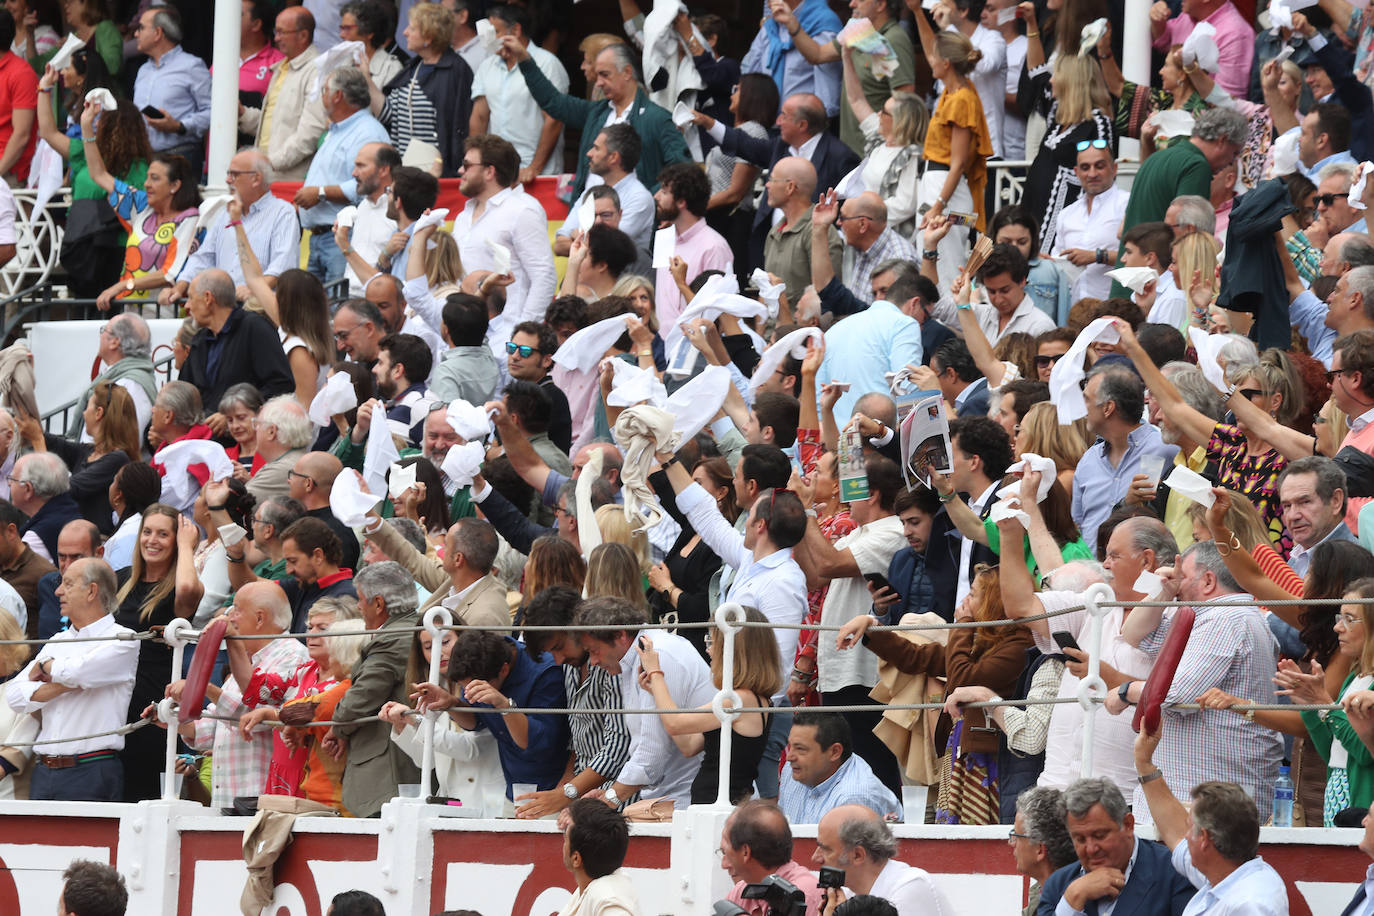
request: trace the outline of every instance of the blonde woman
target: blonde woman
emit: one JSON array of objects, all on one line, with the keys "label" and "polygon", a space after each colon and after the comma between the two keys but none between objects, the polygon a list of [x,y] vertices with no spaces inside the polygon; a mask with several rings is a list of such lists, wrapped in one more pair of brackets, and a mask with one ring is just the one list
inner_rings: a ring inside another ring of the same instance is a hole
[{"label": "blonde woman", "polygon": [[1096,60],[1090,56],[1060,56],[1052,65],[1028,66],[1037,99],[1044,99],[1039,88],[1048,81],[1051,101],[1043,112],[1047,121],[1047,130],[1039,150],[1028,171],[1021,205],[1028,213],[1041,216],[1039,236],[1042,250],[1048,251],[1054,248],[1059,212],[1078,198],[1082,188],[1075,173],[1078,151],[1090,148],[1104,149],[1114,156],[1116,140],[1112,122],[1111,98]]},{"label": "blonde woman", "polygon": [[1221,246],[1214,236],[1201,232],[1194,232],[1174,240],[1172,247],[1172,262],[1169,269],[1177,289],[1188,289],[1191,308],[1185,322],[1179,329],[1186,337],[1188,325],[1206,330],[1209,326],[1209,311],[1216,296],[1219,285],[1217,268]]},{"label": "blonde woman", "polygon": [[[926,167],[920,183],[919,205],[930,205],[920,227],[939,221],[948,211],[976,215],[976,229],[985,231],[986,159],[994,154],[982,103],[969,78],[982,54],[958,31],[942,30],[937,37],[924,13],[915,17],[923,51],[936,79],[943,83],[943,90],[929,124],[923,145]],[[968,256],[968,233],[962,230],[948,233],[938,244],[940,288],[949,289]]]},{"label": "blonde woman", "polygon": [[632,549],[624,544],[611,542],[601,544],[592,550],[589,558],[584,593],[586,598],[613,597],[623,599],[640,610],[647,612],[648,608],[643,574],[640,569],[640,559]]},{"label": "blonde woman", "polygon": [[1087,450],[1089,440],[1083,421],[1076,421],[1073,425],[1061,426],[1058,421],[1057,408],[1049,402],[1041,402],[1032,406],[1021,420],[1014,444],[1015,453],[1019,456],[1027,453],[1039,455],[1055,462],[1057,473],[1057,481],[1071,494],[1073,478],[1078,461]]},{"label": "blonde woman", "polygon": [[[777,643],[770,630],[760,627],[744,627],[735,635],[733,688],[740,695],[741,708],[769,707],[771,697],[782,688],[782,672]],[[660,712],[660,721],[685,757],[703,753],[701,766],[691,788],[691,804],[710,804],[717,798],[719,773],[720,722],[708,705],[691,714]],[[768,738],[768,712],[753,712],[740,715],[732,724],[729,798],[732,804],[749,797]],[[642,637],[640,684],[652,693],[658,710],[680,709],[668,691],[657,654],[648,637]],[[718,689],[722,684],[723,646],[720,630],[713,628],[707,631],[706,646],[710,659],[712,679]],[[746,622],[764,624],[768,619],[754,607],[744,608]]]},{"label": "blonde woman", "polygon": [[639,573],[646,578],[652,565],[650,548],[646,534],[642,528],[632,529],[625,515],[624,506],[613,504],[603,506],[595,510],[594,518],[603,543],[616,543],[624,545],[629,548],[636,558]]}]

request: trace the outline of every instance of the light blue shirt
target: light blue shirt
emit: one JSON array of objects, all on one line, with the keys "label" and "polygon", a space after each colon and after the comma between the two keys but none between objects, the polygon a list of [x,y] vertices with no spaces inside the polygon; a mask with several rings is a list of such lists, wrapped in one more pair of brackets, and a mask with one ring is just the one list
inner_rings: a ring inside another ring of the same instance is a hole
[{"label": "light blue shirt", "polygon": [[[780,95],[782,100],[799,93],[810,93],[819,97],[825,106],[827,115],[834,116],[838,114],[843,65],[838,62],[815,65],[807,60],[794,46],[783,53],[785,66]],[[741,63],[741,74],[760,73],[773,77],[765,66],[769,50],[769,38],[761,27]],[[823,30],[811,36],[818,46],[830,45],[837,33]]]},{"label": "light blue shirt", "polygon": [[205,63],[199,58],[186,52],[178,44],[163,55],[160,61],[147,60],[139,69],[135,81],[133,102],[140,109],[151,105],[185,125],[186,134],[168,133],[145,125],[152,149],[158,151],[185,145],[205,136],[210,126],[211,78]]},{"label": "light blue shirt", "polygon": [[[305,176],[304,185],[308,187],[338,185],[352,203],[358,200],[356,182],[351,176],[358,150],[367,143],[390,143],[389,133],[365,108],[339,122],[330,124]],[[331,228],[343,204],[330,201],[300,211],[300,220],[303,228]]]},{"label": "light blue shirt", "polygon": [[834,415],[841,426],[851,416],[854,404],[865,394],[875,392],[888,393],[890,389],[884,373],[897,371],[909,364],[921,366],[923,359],[920,324],[891,303],[877,299],[866,309],[836,322],[825,335],[826,353],[816,379],[818,388],[833,381],[848,382],[851,388],[841,395],[835,406]]},{"label": "light blue shirt", "polygon": [[1290,309],[1290,320],[1293,327],[1297,328],[1308,342],[1311,355],[1329,369],[1332,361],[1334,340],[1338,337],[1336,332],[1325,325],[1325,320],[1329,312],[1328,306],[1309,290],[1305,290],[1292,301]]},{"label": "light blue shirt", "polygon": [[1354,223],[1342,231],[1352,233],[1367,234],[1368,232],[1366,217],[1362,217]]},{"label": "light blue shirt", "polygon": [[1367,869],[1366,877],[1361,886],[1360,891],[1364,896],[1359,906],[1352,911],[1352,916],[1374,916],[1374,864]]},{"label": "light blue shirt", "polygon": [[1067,325],[1069,311],[1071,304],[1071,286],[1066,276],[1054,260],[1037,258],[1029,262],[1026,291],[1036,307],[1055,320],[1060,325]]},{"label": "light blue shirt", "polygon": [[[294,207],[269,192],[249,206],[243,216],[243,225],[250,245],[265,275],[278,276],[287,269],[300,266],[300,230]],[[205,269],[217,268],[227,271],[237,286],[245,283],[237,247],[235,230],[228,228],[228,215],[221,214],[213,220],[199,246],[187,259],[177,279],[189,282]]]},{"label": "light blue shirt", "polygon": [[[1309,169],[1299,160],[1296,166],[1297,170],[1315,184],[1318,183],[1318,176],[1324,167],[1332,164],[1343,163],[1356,164],[1357,161],[1348,150],[1330,155],[1320,160]],[[1345,231],[1364,231],[1360,230],[1349,229]]]},{"label": "light blue shirt", "polygon": [[1288,894],[1284,881],[1274,869],[1258,856],[1241,865],[1218,884],[1214,886],[1193,864],[1187,840],[1183,839],[1174,847],[1171,858],[1173,867],[1199,890],[1184,908],[1182,916],[1202,916],[1206,914],[1245,914],[1249,916],[1288,916]]},{"label": "light blue shirt", "polygon": [[1144,422],[1128,435],[1126,451],[1115,468],[1107,457],[1107,443],[1099,437],[1078,462],[1073,481],[1072,516],[1079,528],[1084,542],[1095,550],[1098,529],[1127,492],[1132,479],[1138,471],[1140,459],[1147,454],[1164,456],[1166,468],[1171,465],[1179,447],[1164,443],[1158,429]]},{"label": "light blue shirt", "polygon": [[[522,168],[530,166],[538,149],[545,124],[545,115],[531,95],[520,70],[496,54],[484,59],[474,72],[471,96],[474,101],[485,97],[489,108],[488,132],[508,140],[517,150]],[[527,50],[535,64],[552,85],[561,93],[566,93],[569,87],[569,78],[561,62],[549,52],[530,42]],[[557,175],[563,172],[562,131],[540,174]]]},{"label": "light blue shirt", "polygon": [[813,788],[800,783],[793,777],[790,763],[785,765],[780,776],[778,805],[791,824],[817,824],[823,815],[837,806],[855,804],[866,806],[880,815],[895,814],[899,820],[902,815],[902,808],[894,795],[873,773],[868,763],[857,754],[853,754],[827,779]]}]

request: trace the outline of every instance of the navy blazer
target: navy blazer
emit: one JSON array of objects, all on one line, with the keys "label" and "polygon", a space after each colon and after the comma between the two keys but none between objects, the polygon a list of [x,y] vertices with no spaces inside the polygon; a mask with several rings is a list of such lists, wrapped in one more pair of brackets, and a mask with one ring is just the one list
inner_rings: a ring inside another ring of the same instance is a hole
[{"label": "navy blazer", "polygon": [[1366,899],[1365,891],[1362,883],[1356,892],[1348,906],[1342,911],[1341,916],[1352,916],[1360,910]]},{"label": "navy blazer", "polygon": [[[1180,916],[1197,889],[1185,877],[1172,867],[1170,850],[1161,843],[1139,838],[1139,848],[1134,868],[1113,909],[1112,916]],[[1056,871],[1046,880],[1039,900],[1037,916],[1053,916],[1067,886],[1085,873],[1080,863],[1075,862]],[[1098,916],[1095,901],[1089,901],[1086,910],[1088,916]]]}]

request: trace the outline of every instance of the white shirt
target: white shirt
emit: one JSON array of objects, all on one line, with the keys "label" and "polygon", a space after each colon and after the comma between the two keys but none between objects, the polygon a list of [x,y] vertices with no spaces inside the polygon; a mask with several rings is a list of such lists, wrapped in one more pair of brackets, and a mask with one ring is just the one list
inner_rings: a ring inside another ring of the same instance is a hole
[{"label": "white shirt", "polygon": [[1005,101],[1007,74],[1007,56],[1006,43],[1000,33],[986,28],[980,24],[969,37],[971,42],[982,54],[970,78],[983,106],[994,158],[1003,158],[1002,130],[1005,112]]},{"label": "white shirt", "polygon": [[21,537],[22,542],[26,544],[38,555],[50,563],[56,566],[54,558],[50,554],[36,531],[30,530]]},{"label": "white shirt", "polygon": [[[1100,706],[1095,709],[1093,763],[1094,775],[1111,779],[1128,799],[1138,784],[1133,752],[1135,734],[1131,727],[1132,715],[1113,716]],[[1046,763],[1037,784],[1061,789],[1080,777],[1085,713],[1079,704],[1053,705],[1046,744]],[[1103,620],[1103,662],[1133,679],[1144,680],[1150,672],[1152,661],[1148,655],[1121,639],[1122,608],[1112,608]],[[1069,632],[1082,645],[1087,642],[1089,619],[1085,611],[1078,610],[1047,620],[1050,631]],[[1079,593],[1060,591],[1042,591],[1037,595],[1047,612],[1083,604]],[[1058,692],[1059,697],[1077,696],[1079,680],[1065,669]],[[1034,634],[1035,643],[1042,652],[1053,653],[1061,651],[1051,638]]]},{"label": "white shirt", "polygon": [[[544,114],[533,98],[518,67],[511,65],[498,56],[490,56],[475,70],[471,96],[473,100],[486,98],[490,110],[488,132],[505,138],[516,148],[522,168],[531,165],[539,144],[545,123]],[[531,42],[527,48],[531,58],[542,73],[560,93],[567,93],[570,78],[563,66],[554,55]],[[563,172],[563,139],[561,130],[551,154],[540,174],[557,175]]]},{"label": "white shirt", "polygon": [[[455,49],[457,54],[465,61],[474,72],[489,58],[493,56],[483,47],[479,36],[476,35],[460,48]],[[403,13],[400,19],[402,29],[407,21]],[[403,38],[398,34],[397,38],[398,42],[403,42]]]},{"label": "white shirt", "polygon": [[1374,408],[1362,414],[1358,417],[1351,420],[1349,424],[1349,429],[1350,433],[1357,433],[1370,423],[1374,421]]},{"label": "white shirt", "polygon": [[[960,549],[960,562],[956,587],[955,608],[960,605],[971,589],[970,577],[969,575],[973,542],[969,539],[963,538]],[[970,500],[969,505],[973,512],[981,517],[994,495],[998,485],[994,483],[981,494],[975,498]]]},{"label": "white shirt", "polygon": [[506,331],[525,320],[541,321],[554,294],[556,275],[549,237],[547,216],[542,206],[519,186],[503,189],[488,200],[480,217],[474,217],[478,201],[469,199],[455,220],[452,233],[459,246],[461,259],[466,271],[494,269],[494,261],[488,242],[497,242],[510,250],[514,282],[507,290],[505,312],[491,324]]},{"label": "white shirt", "polygon": [[1351,911],[1352,916],[1371,916],[1374,912],[1374,865],[1370,865],[1367,870],[1365,878],[1361,885],[1361,889],[1364,895],[1359,907]]},{"label": "white shirt", "polygon": [[[701,754],[685,758],[663,727],[659,715],[629,714],[624,717],[630,734],[630,757],[619,772],[618,781],[627,785],[641,785],[641,798],[670,797],[676,807],[686,808],[690,803],[690,789],[700,766]],[[658,656],[668,691],[678,708],[691,708],[709,705],[716,692],[709,669],[696,650],[686,639],[657,629],[641,631],[648,636]],[[639,685],[639,659],[637,641],[633,641],[620,663],[620,683],[626,709],[651,709],[656,707],[653,695]]]},{"label": "white shirt", "polygon": [[9,613],[18,623],[21,631],[26,630],[28,611],[23,599],[15,589],[6,580],[0,579],[0,609]]},{"label": "white shirt", "polygon": [[[823,625],[841,625],[872,608],[872,598],[863,575],[873,573],[886,575],[893,556],[906,545],[900,520],[895,516],[888,516],[858,527],[835,542],[835,550],[849,550],[861,575],[832,580],[822,608],[821,621]],[[854,684],[871,687],[877,683],[877,656],[861,644],[845,650],[835,648],[835,639],[822,636],[818,641],[819,690],[829,693]]]},{"label": "white shirt", "polygon": [[869,889],[868,894],[888,900],[896,909],[898,916],[944,916],[956,912],[924,869],[890,858]]},{"label": "white shirt", "polygon": [[[1008,111],[1004,109],[1002,140],[1004,158],[1010,161],[1017,161],[1025,159],[1026,119],[1014,110]],[[1006,94],[1016,94],[1019,89],[1019,80],[1027,52],[1028,39],[1023,35],[1019,35],[1006,44]]]},{"label": "white shirt", "polygon": [[[1101,194],[1091,197],[1085,195],[1061,210],[1058,217],[1055,243],[1050,255],[1058,257],[1067,249],[1095,250],[1102,248],[1115,252],[1119,244],[1118,236],[1130,194],[1114,185]],[[1070,300],[1077,302],[1084,298],[1106,299],[1110,294],[1111,280],[1106,273],[1113,265],[1095,263],[1079,269],[1065,261],[1060,266],[1067,270],[1080,271],[1072,283]]]},{"label": "white shirt", "polygon": [[[1155,300],[1147,316],[1147,322],[1163,324],[1176,328],[1182,329],[1186,324],[1188,316],[1188,303],[1183,293],[1174,282],[1171,270],[1164,270],[1156,283]],[[1137,298],[1134,294],[1133,301]]]},{"label": "white shirt", "polygon": [[[808,608],[806,577],[789,549],[778,550],[760,559],[755,559],[753,551],[745,547],[743,535],[721,515],[710,495],[695,482],[678,495],[677,504],[702,539],[720,558],[722,562],[736,570],[727,594],[727,599],[757,609],[773,623],[800,624]],[[789,670],[795,657],[800,631],[793,629],[774,630],[783,670]],[[785,698],[785,689],[780,689],[774,700]]]},{"label": "white shirt", "polygon": [[[971,306],[982,330],[991,344],[995,345],[1006,335],[1017,332],[1028,333],[1033,337],[1057,327],[1055,320],[1036,307],[1031,297],[1026,294],[1003,330],[999,331],[1000,315],[996,308],[989,303],[973,302]],[[952,297],[946,292],[931,310],[935,318],[952,327],[958,327],[957,307]]]},{"label": "white shirt", "polygon": [[806,140],[800,147],[789,146],[789,156],[802,158],[811,161],[820,139],[819,133]]},{"label": "white shirt", "polygon": [[141,514],[135,512],[121,523],[116,531],[106,542],[103,557],[115,571],[131,567],[132,553],[137,541],[137,536],[141,523]]},{"label": "white shirt", "polygon": [[[375,202],[364,196],[358,201],[349,244],[368,263],[375,264],[386,243],[397,230],[397,223],[386,215],[389,205],[389,195],[382,193]],[[349,283],[350,297],[364,297],[365,287],[350,264],[344,271]]]},{"label": "white shirt", "polygon": [[[93,642],[71,642],[78,637],[105,637],[134,632],[117,624],[112,615],[107,614],[82,629],[72,628],[55,634],[34,659],[6,685],[6,699],[11,708],[20,714],[41,713],[40,731],[35,753],[73,755],[104,750],[121,750],[124,746],[123,735],[111,735],[74,741],[56,741],[67,736],[86,736],[119,728],[126,722],[141,643],[133,640],[117,640]],[[29,679],[33,666],[52,658],[52,682],[77,689],[45,701],[34,701],[33,696],[45,683]]]},{"label": "white shirt", "polygon": [[1274,869],[1258,856],[1243,864],[1215,886],[1193,865],[1187,840],[1183,839],[1174,848],[1171,859],[1174,868],[1197,888],[1197,892],[1184,909],[1182,916],[1226,916],[1232,914],[1247,916],[1288,916],[1288,894],[1284,881]]}]

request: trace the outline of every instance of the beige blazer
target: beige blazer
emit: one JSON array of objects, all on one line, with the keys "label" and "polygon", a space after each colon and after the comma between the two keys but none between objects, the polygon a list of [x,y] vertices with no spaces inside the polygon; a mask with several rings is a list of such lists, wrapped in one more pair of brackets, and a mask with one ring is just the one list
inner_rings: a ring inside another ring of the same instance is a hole
[{"label": "beige blazer", "polygon": [[319,95],[312,98],[320,50],[314,44],[293,60],[280,60],[273,68],[273,77],[264,96],[264,108],[276,89],[266,146],[261,142],[263,109],[245,109],[239,118],[239,131],[255,135],[254,145],[267,155],[279,180],[300,180],[304,178],[322,135],[329,124]]}]

